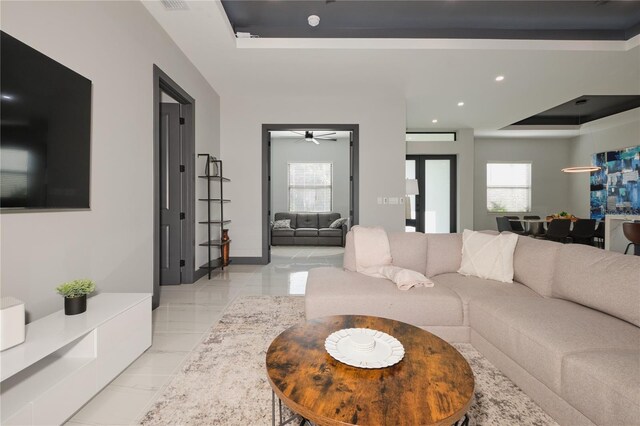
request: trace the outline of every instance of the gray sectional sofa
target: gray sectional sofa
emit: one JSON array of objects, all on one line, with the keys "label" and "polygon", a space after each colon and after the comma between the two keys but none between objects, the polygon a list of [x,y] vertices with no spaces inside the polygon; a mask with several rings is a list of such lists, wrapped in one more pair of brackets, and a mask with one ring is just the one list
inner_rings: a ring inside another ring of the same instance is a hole
[{"label": "gray sectional sofa", "polygon": [[344,246],[345,238],[348,229],[346,224],[338,228],[330,228],[330,224],[341,217],[339,213],[294,213],[280,212],[274,214],[274,220],[290,220],[291,229],[275,229],[271,225],[271,245],[312,245],[335,246]]},{"label": "gray sectional sofa", "polygon": [[369,277],[355,272],[355,260],[352,235],[346,237],[344,268],[316,268],[309,272],[305,298],[307,319],[342,314],[374,315],[395,319],[422,327],[451,342],[470,342],[562,425],[623,425],[640,424],[640,258],[580,245],[567,245],[520,236],[514,254],[514,283],[510,284],[461,275],[456,272],[461,264],[462,234],[389,233],[389,238],[394,265],[418,271],[433,279],[435,287],[401,291],[390,281]]}]

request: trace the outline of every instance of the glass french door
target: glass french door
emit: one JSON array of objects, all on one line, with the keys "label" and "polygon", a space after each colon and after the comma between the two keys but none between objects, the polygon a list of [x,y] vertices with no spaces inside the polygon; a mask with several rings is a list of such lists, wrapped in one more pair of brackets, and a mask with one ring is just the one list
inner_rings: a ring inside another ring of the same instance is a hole
[{"label": "glass french door", "polygon": [[406,211],[406,232],[441,233],[457,233],[457,186],[456,179],[457,173],[456,169],[457,164],[455,155],[407,155],[406,160],[406,179],[416,179],[418,184],[418,194],[408,194],[405,207]]}]

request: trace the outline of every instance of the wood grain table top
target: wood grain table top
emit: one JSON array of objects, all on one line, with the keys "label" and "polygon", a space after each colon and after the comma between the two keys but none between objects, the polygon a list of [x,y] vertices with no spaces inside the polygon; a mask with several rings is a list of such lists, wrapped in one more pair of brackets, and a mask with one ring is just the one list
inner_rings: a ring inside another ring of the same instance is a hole
[{"label": "wood grain table top", "polygon": [[[319,425],[451,425],[463,417],[472,402],[475,387],[473,372],[464,357],[448,343],[434,335],[417,327],[397,321],[369,316],[333,316],[308,321],[285,330],[271,343],[266,356],[267,377],[275,392],[285,405],[297,413]],[[384,332],[398,339],[405,348],[405,358],[394,366],[378,369],[364,369],[349,366],[333,359],[324,348],[325,339],[332,333],[343,328],[369,328]]]}]

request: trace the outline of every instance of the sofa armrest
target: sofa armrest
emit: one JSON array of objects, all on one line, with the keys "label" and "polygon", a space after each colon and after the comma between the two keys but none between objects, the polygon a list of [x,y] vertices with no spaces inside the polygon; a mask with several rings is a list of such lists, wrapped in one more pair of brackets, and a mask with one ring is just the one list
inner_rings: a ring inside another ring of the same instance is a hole
[{"label": "sofa armrest", "polygon": [[346,242],[346,235],[349,229],[348,228],[348,221],[344,223],[343,223],[341,228],[342,230],[342,247],[344,247]]}]

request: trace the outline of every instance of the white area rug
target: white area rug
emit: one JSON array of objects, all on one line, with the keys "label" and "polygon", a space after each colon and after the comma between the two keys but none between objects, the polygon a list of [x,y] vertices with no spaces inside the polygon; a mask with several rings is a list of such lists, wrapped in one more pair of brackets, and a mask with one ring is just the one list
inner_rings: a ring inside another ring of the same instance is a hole
[{"label": "white area rug", "polygon": [[[220,321],[186,361],[181,371],[171,382],[141,422],[150,425],[271,425],[271,390],[266,378],[265,355],[270,342],[285,329],[304,320],[304,297],[287,296],[281,297],[261,296],[239,298],[229,307]],[[472,425],[523,425],[540,426],[557,424],[545,412],[468,343],[454,345],[468,361],[474,372],[476,380],[475,401],[469,412]]]}]

